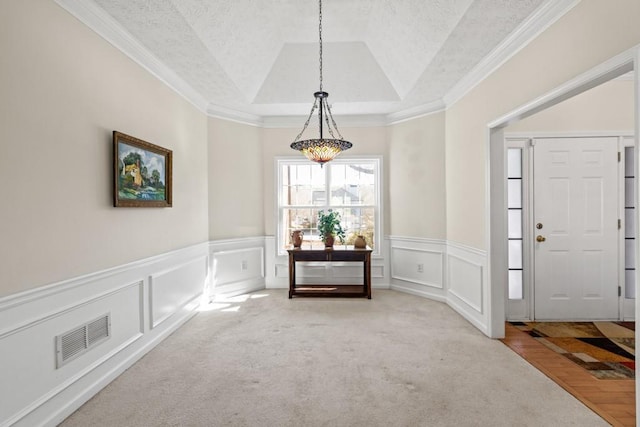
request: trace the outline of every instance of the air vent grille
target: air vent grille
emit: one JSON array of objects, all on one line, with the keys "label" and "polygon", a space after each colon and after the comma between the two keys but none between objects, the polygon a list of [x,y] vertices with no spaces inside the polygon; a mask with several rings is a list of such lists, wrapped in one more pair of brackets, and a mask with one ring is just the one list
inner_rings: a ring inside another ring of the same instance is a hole
[{"label": "air vent grille", "polygon": [[110,337],[110,313],[109,313],[94,320],[56,337],[56,354],[57,368],[59,368],[71,360],[84,353],[97,344]]},{"label": "air vent grille", "polygon": [[61,344],[62,360],[65,361],[73,357],[86,349],[86,327],[83,326],[77,329],[62,336],[61,340]]},{"label": "air vent grille", "polygon": [[107,315],[92,322],[87,325],[87,342],[89,347],[95,344],[101,340],[107,338],[109,335],[109,318]]}]

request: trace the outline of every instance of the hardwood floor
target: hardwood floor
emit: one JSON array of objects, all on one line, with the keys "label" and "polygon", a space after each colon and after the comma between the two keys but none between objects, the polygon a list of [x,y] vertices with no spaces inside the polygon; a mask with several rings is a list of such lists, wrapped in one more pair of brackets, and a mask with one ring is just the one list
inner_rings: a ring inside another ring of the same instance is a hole
[{"label": "hardwood floor", "polygon": [[628,379],[615,379],[601,380],[594,377],[586,371],[561,355],[546,347],[524,332],[507,323],[505,337],[502,342],[578,399],[608,422],[614,426],[635,426],[635,381]]}]

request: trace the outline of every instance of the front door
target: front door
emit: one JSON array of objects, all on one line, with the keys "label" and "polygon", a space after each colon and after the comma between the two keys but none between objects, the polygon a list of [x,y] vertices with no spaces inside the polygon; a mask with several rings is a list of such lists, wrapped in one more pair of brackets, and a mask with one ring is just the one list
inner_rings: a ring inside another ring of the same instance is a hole
[{"label": "front door", "polygon": [[534,312],[536,320],[582,320],[617,319],[619,315],[618,276],[618,171],[617,138],[543,138],[533,140],[534,164]]}]

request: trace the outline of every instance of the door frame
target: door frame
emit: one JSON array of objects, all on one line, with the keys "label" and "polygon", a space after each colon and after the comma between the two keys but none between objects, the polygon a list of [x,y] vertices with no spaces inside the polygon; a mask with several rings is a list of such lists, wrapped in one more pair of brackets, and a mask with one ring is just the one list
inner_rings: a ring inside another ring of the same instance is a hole
[{"label": "door frame", "polygon": [[[485,143],[486,163],[485,176],[485,220],[487,256],[488,300],[487,308],[488,324],[488,335],[493,338],[501,338],[505,335],[507,276],[507,231],[505,165],[504,150],[504,127],[537,113],[606,82],[636,69],[640,69],[640,47],[635,46],[569,81],[557,88],[515,109],[487,124]],[[638,159],[638,136],[639,132],[638,105],[640,101],[640,73],[634,73],[634,94],[636,99],[635,124],[636,161]],[[640,299],[636,299],[635,317],[640,319]],[[640,265],[638,261],[640,254],[638,250],[638,227],[636,233],[636,265]],[[636,176],[639,176],[637,172],[638,162],[636,162]],[[639,278],[636,276],[636,289]],[[640,392],[637,399],[640,403]]]},{"label": "door frame", "polygon": [[[622,231],[625,229],[624,201],[624,174],[625,148],[634,146],[633,138],[635,133],[629,131],[614,131],[610,132],[508,132],[504,134],[504,154],[506,163],[507,149],[512,148],[522,148],[523,206],[523,216],[522,220],[523,238],[523,300],[509,300],[508,293],[505,297],[506,305],[506,316],[507,320],[531,321],[535,320],[535,280],[534,269],[535,265],[534,242],[535,231],[533,227],[534,219],[534,208],[533,139],[560,138],[597,138],[602,137],[617,138],[617,149],[621,154],[618,169],[618,216],[621,220]],[[618,235],[618,284],[621,288],[621,294],[618,303],[618,320],[634,320],[634,300],[627,299],[624,283],[625,265],[625,236],[624,231]]]}]

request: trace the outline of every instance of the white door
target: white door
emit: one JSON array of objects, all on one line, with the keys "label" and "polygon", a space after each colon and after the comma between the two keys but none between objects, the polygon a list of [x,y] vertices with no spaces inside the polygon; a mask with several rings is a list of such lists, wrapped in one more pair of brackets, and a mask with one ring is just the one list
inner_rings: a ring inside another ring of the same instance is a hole
[{"label": "white door", "polygon": [[617,138],[549,138],[534,140],[534,286],[534,319],[563,320],[582,320],[617,319],[619,315],[618,276],[618,219]]}]

